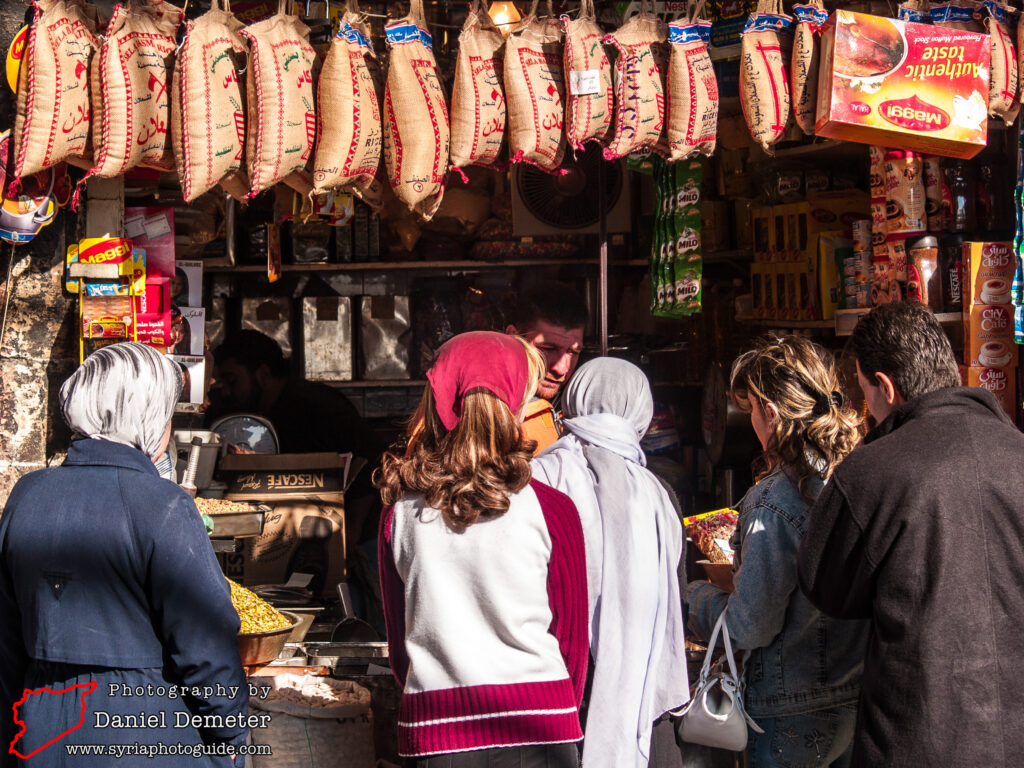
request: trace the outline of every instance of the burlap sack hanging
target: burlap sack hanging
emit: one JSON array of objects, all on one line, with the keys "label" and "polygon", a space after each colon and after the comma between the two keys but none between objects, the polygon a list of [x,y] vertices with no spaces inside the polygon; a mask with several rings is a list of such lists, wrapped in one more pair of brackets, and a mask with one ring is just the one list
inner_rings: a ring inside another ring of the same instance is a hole
[{"label": "burlap sack hanging", "polygon": [[245,69],[246,51],[239,33],[243,25],[230,11],[229,0],[213,0],[210,10],[195,20],[188,22],[186,34],[176,59],[172,87],[172,138],[179,178],[185,201],[189,202],[218,185],[230,174],[243,174],[243,154],[246,132],[246,110],[243,87],[239,79],[239,72]]},{"label": "burlap sack hanging", "polygon": [[493,167],[498,160],[504,141],[507,115],[503,79],[503,56],[504,37],[491,20],[481,0],[475,0],[459,36],[459,47],[452,98],[451,125],[451,165],[455,170],[470,165]]},{"label": "burlap sack hanging", "polygon": [[611,132],[614,101],[612,75],[612,68],[602,41],[603,34],[597,24],[593,0],[582,0],[578,17],[573,20],[566,16],[562,17],[565,40],[564,45],[564,67],[566,82],[566,138],[570,146],[580,150],[587,141],[606,142]]},{"label": "burlap sack hanging", "polygon": [[250,181],[250,199],[281,181],[302,194],[307,194],[312,188],[312,180],[307,166],[311,164],[316,135],[316,108],[313,79],[316,54],[309,42],[309,29],[299,18],[285,13],[285,0],[279,0],[277,13],[272,17],[243,28],[239,34],[249,43],[246,77],[247,110],[248,114],[245,155]]},{"label": "burlap sack hanging", "polygon": [[170,131],[170,94],[177,30],[183,16],[183,10],[163,0],[131,0],[115,7],[99,57],[94,85],[99,91],[99,117],[94,123],[94,136],[100,135],[95,163],[87,176],[116,177],[137,166],[169,171],[175,168]]},{"label": "burlap sack hanging", "polygon": [[421,0],[411,0],[409,15],[385,28],[385,35],[391,50],[384,98],[384,154],[388,179],[397,199],[426,219],[430,219],[440,205],[449,161],[450,143],[449,117],[432,50],[432,38],[427,29]]},{"label": "burlap sack hanging", "polygon": [[605,37],[605,42],[615,47],[618,53],[614,68],[615,100],[614,134],[603,156],[609,161],[646,148],[663,154],[665,150],[665,86],[668,60],[667,55],[668,27],[653,12],[653,0],[648,5],[641,0],[638,13],[633,16],[617,31]]},{"label": "burlap sack hanging", "polygon": [[19,74],[14,139],[14,179],[30,175],[65,161],[87,168],[92,167],[91,128],[91,105],[89,75],[91,62],[100,45],[96,32],[94,16],[87,11],[83,0],[36,0]]},{"label": "burlap sack hanging", "polygon": [[790,69],[789,65],[793,39],[793,19],[782,13],[782,0],[759,0],[757,11],[749,16],[741,40],[740,85],[741,106],[751,135],[767,154],[774,154],[773,147],[785,133],[791,117]]},{"label": "burlap sack hanging", "polygon": [[698,155],[711,156],[716,148],[719,107],[719,94],[713,65],[706,47],[710,37],[711,23],[700,18],[704,2],[690,2],[687,18],[669,24],[670,59],[667,82],[668,97],[667,108],[667,135],[670,153],[669,160],[673,162]]},{"label": "burlap sack hanging", "polygon": [[820,48],[820,31],[828,16],[824,8],[821,0],[814,0],[808,5],[795,4],[791,9],[796,19],[791,64],[791,98],[794,119],[805,134],[812,135],[814,131],[817,103],[817,88]]},{"label": "burlap sack hanging", "polygon": [[380,204],[378,173],[382,158],[383,132],[375,72],[378,65],[364,17],[360,12],[357,0],[349,0],[338,31],[333,38],[319,79],[318,90],[318,137],[313,171],[314,195],[336,190],[353,194],[376,205]]},{"label": "burlap sack hanging", "polygon": [[1013,31],[1014,17],[1018,13],[1015,9],[991,0],[986,0],[985,7],[988,15],[985,22],[990,36],[990,63],[989,116],[1001,119],[1008,125],[1013,123],[1020,111],[1021,105],[1019,97],[1019,71],[1018,52]]},{"label": "burlap sack hanging", "polygon": [[506,43],[505,77],[511,162],[528,162],[547,172],[558,173],[565,152],[564,113],[565,92],[561,26],[553,16],[551,1],[547,0],[548,15],[541,20],[536,16],[537,0],[533,0],[529,13],[511,32]]}]

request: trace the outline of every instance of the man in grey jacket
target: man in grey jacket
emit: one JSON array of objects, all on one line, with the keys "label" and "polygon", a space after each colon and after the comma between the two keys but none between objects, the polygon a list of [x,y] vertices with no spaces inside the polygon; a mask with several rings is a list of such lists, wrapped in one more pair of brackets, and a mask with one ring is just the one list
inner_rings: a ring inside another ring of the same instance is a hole
[{"label": "man in grey jacket", "polygon": [[838,468],[813,508],[799,554],[799,579],[802,590],[821,611],[839,618],[872,618],[873,626],[865,662],[852,765],[899,768],[1019,765],[1024,758],[1024,664],[1024,473],[1024,440],[989,391],[959,386],[958,368],[949,342],[931,312],[915,301],[879,306],[859,322],[852,338],[858,378],[877,425]]}]

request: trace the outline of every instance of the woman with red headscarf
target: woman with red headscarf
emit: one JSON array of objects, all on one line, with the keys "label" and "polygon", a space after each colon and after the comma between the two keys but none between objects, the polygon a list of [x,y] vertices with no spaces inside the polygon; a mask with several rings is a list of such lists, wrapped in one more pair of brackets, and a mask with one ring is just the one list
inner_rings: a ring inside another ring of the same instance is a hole
[{"label": "woman with red headscarf", "polygon": [[568,497],[531,479],[529,462],[533,446],[521,432],[522,411],[544,373],[543,360],[519,338],[488,332],[473,332],[454,337],[441,347],[418,410],[410,425],[410,445],[404,456],[385,454],[376,482],[388,507],[382,515],[379,548],[382,587],[392,670],[403,689],[398,721],[399,750],[409,768],[460,768],[512,764],[526,768],[572,768],[580,764],[576,744],[582,737],[578,714],[585,681],[588,652],[587,593],[582,529],[576,508]]}]

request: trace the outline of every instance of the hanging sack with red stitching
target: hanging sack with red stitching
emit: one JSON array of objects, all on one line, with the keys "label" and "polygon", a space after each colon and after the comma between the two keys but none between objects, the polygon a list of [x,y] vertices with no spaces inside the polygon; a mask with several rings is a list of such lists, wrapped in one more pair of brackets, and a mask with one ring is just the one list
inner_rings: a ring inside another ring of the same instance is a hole
[{"label": "hanging sack with red stitching", "polygon": [[526,162],[548,172],[557,173],[565,154],[564,109],[565,88],[563,68],[562,28],[554,17],[550,0],[547,1],[548,15],[541,19],[536,16],[537,0],[533,0],[529,13],[512,31],[507,39],[504,71],[508,112],[509,148],[512,163]]},{"label": "hanging sack with red stitching", "polygon": [[378,90],[374,71],[378,65],[357,0],[349,0],[338,31],[333,38],[319,78],[317,94],[319,127],[313,173],[314,195],[337,189],[380,205],[378,170],[382,160],[383,131]]},{"label": "hanging sack with red stitching", "polygon": [[449,161],[450,143],[449,117],[432,50],[432,38],[427,29],[421,0],[411,0],[409,15],[385,28],[385,34],[390,51],[384,103],[384,154],[388,179],[396,197],[410,209],[429,221],[440,205]]},{"label": "hanging sack with red stitching", "polygon": [[502,50],[505,38],[491,20],[481,0],[474,0],[474,4],[460,33],[451,111],[451,166],[457,170],[469,165],[495,167],[504,143],[507,113],[504,95]]},{"label": "hanging sack with red stitching", "polygon": [[767,154],[774,154],[773,147],[785,133],[791,117],[791,99],[789,75],[793,36],[793,19],[782,13],[782,0],[759,0],[756,12],[748,17],[741,40],[740,83],[741,106],[751,135]]},{"label": "hanging sack with red stitching", "polygon": [[987,12],[986,24],[990,37],[990,51],[989,116],[1001,119],[1008,125],[1012,124],[1020,111],[1021,105],[1019,98],[1019,69],[1018,54],[1012,29],[1017,10],[990,0],[983,3]]},{"label": "hanging sack with red stitching", "polygon": [[92,166],[91,149],[91,104],[89,78],[90,64],[100,46],[94,19],[81,0],[36,0],[19,74],[14,139],[15,179],[31,175],[66,160],[87,169]]},{"label": "hanging sack with red stitching", "polygon": [[602,39],[603,34],[597,24],[593,0],[582,0],[578,17],[572,21],[568,16],[561,16],[565,37],[564,50],[564,66],[566,82],[566,139],[571,147],[581,150],[587,141],[606,142],[610,137],[614,104],[612,70]]},{"label": "hanging sack with red stitching", "polygon": [[138,166],[165,171],[174,170],[175,164],[170,131],[170,94],[177,30],[183,16],[183,10],[163,0],[131,0],[115,7],[95,69],[93,110],[97,117],[94,121],[94,136],[100,136],[94,165],[87,176],[116,177]]},{"label": "hanging sack with red stitching", "polygon": [[239,33],[249,44],[246,84],[247,109],[248,113],[245,154],[250,184],[248,197],[252,197],[282,181],[301,194],[308,194],[313,186],[308,167],[312,160],[317,124],[313,77],[316,54],[309,42],[309,29],[299,18],[285,13],[285,0],[279,0],[277,14],[244,28]]},{"label": "hanging sack with red stitching", "polygon": [[246,127],[246,110],[243,87],[239,80],[239,72],[245,69],[245,47],[239,33],[243,25],[230,11],[228,0],[213,0],[211,10],[187,24],[186,35],[176,58],[172,87],[171,129],[178,174],[185,202],[189,202],[220,184],[229,176],[236,176],[248,188],[243,168]]},{"label": "hanging sack with red stitching", "polygon": [[791,65],[792,108],[795,121],[805,134],[813,135],[814,131],[817,102],[817,86],[820,50],[820,31],[828,16],[820,0],[812,0],[811,4],[803,5],[797,4],[792,7],[793,14],[796,18]]},{"label": "hanging sack with red stitching", "polygon": [[668,72],[667,133],[671,162],[693,157],[697,155],[710,156],[716,148],[719,107],[719,94],[713,65],[706,47],[710,37],[711,23],[700,18],[703,1],[697,3],[691,2],[686,19],[669,24],[670,59]]},{"label": "hanging sack with red stitching", "polygon": [[667,153],[667,141],[665,135],[665,87],[668,64],[667,38],[669,28],[653,12],[653,0],[650,7],[641,0],[638,13],[633,16],[616,32],[605,37],[605,42],[614,46],[618,53],[614,67],[615,99],[614,135],[604,153],[605,159],[612,160],[645,149],[656,151],[664,157]]}]

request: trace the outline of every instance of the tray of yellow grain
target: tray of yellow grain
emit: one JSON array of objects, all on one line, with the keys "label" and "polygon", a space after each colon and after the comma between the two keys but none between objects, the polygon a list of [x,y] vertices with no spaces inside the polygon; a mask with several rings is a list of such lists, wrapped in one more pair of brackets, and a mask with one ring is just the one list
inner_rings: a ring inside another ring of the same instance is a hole
[{"label": "tray of yellow grain", "polygon": [[233,538],[257,536],[262,534],[266,514],[271,509],[265,505],[217,499],[196,498],[195,502],[200,512],[208,515],[213,522],[214,528],[210,538]]}]

